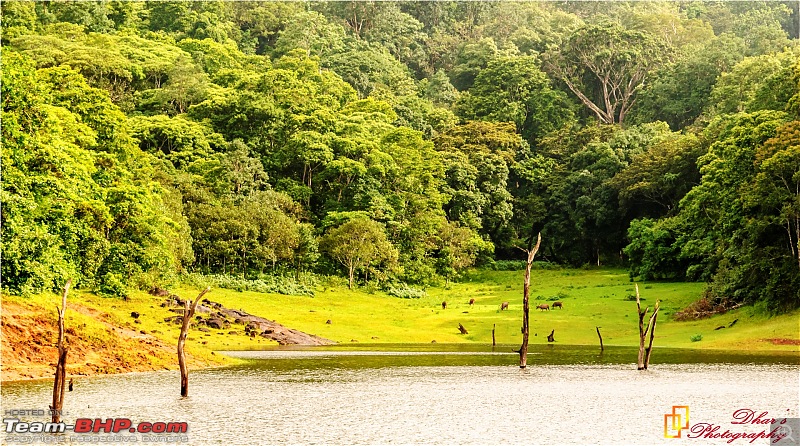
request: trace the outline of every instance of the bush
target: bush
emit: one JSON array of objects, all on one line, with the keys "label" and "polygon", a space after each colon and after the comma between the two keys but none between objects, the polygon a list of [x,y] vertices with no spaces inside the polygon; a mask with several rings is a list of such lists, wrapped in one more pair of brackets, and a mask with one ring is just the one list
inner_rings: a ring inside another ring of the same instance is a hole
[{"label": "bush", "polygon": [[562,291],[558,293],[557,294],[557,295],[547,298],[548,301],[557,301],[562,300],[570,296],[566,293]]},{"label": "bush", "polygon": [[490,270],[499,271],[515,271],[524,270],[526,266],[526,261],[522,260],[497,260],[486,265],[486,269]]},{"label": "bush", "polygon": [[690,340],[693,342],[698,342],[702,340],[703,336],[700,334],[696,334],[692,336],[691,335]]},{"label": "bush", "polygon": [[103,276],[98,288],[98,291],[100,295],[108,297],[123,297],[127,296],[127,290],[122,277],[117,274],[109,272]]},{"label": "bush", "polygon": [[[526,261],[522,260],[498,260],[486,264],[484,269],[496,271],[521,271],[526,269]],[[532,270],[553,270],[560,269],[559,265],[550,262],[540,261],[535,261],[532,265]]]},{"label": "bush", "polygon": [[675,321],[697,320],[710,317],[716,314],[723,314],[730,310],[735,309],[741,306],[741,304],[733,304],[730,302],[714,302],[706,297],[694,302],[684,309],[675,313]]},{"label": "bush", "polygon": [[334,275],[324,275],[319,278],[321,286],[327,289],[344,287],[348,287],[348,279],[345,277]]},{"label": "bush", "polygon": [[311,275],[303,277],[303,283],[291,277],[271,276],[263,275],[255,279],[247,279],[230,275],[216,274],[207,275],[191,274],[189,280],[192,283],[199,283],[212,284],[220,288],[230,289],[238,291],[250,291],[264,293],[270,293],[301,296],[314,296],[313,286],[315,285],[315,279]]},{"label": "bush", "polygon": [[428,296],[424,290],[412,287],[405,284],[390,285],[386,292],[391,296],[407,299],[416,299]]}]

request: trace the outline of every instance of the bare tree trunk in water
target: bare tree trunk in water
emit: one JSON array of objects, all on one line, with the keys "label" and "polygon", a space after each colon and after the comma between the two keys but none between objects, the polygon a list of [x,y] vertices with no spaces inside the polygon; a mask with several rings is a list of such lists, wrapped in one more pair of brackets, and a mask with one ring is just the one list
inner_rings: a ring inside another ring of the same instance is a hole
[{"label": "bare tree trunk in water", "polygon": [[602,337],[600,333],[599,326],[596,326],[597,335],[598,335],[600,343],[601,351],[601,352],[604,350]]},{"label": "bare tree trunk in water", "polygon": [[194,315],[196,307],[199,301],[206,293],[210,291],[210,287],[208,287],[197,296],[193,303],[190,304],[188,300],[184,301],[184,312],[182,320],[182,325],[178,342],[177,350],[181,377],[181,396],[184,397],[188,396],[188,370],[186,365],[184,349],[185,342],[188,334],[189,323]]},{"label": "bare tree trunk in water", "polygon": [[522,345],[518,351],[520,356],[520,368],[524,369],[527,365],[527,356],[529,337],[529,299],[530,277],[533,260],[541,244],[541,233],[539,233],[537,239],[536,246],[532,249],[527,251],[528,255],[524,279],[523,300],[523,323],[522,330],[523,340]]},{"label": "bare tree trunk in water", "polygon": [[[637,366],[638,370],[646,370],[649,364],[649,360],[653,342],[656,320],[659,309],[659,303],[656,301],[653,314],[650,316],[647,328],[644,327],[643,321],[645,316],[649,309],[649,306],[642,310],[640,304],[640,293],[639,293],[638,284],[635,285],[639,330],[639,337],[640,339]],[[650,332],[650,337],[649,344],[646,349],[644,345],[648,332]]]},{"label": "bare tree trunk in water", "polygon": [[65,324],[64,317],[66,306],[66,300],[69,289],[72,283],[70,278],[65,285],[62,297],[62,305],[60,311],[57,307],[59,333],[57,345],[58,351],[58,359],[54,378],[53,395],[52,404],[50,408],[53,423],[59,423],[61,419],[66,381],[66,367],[67,349],[64,343],[65,339]]}]

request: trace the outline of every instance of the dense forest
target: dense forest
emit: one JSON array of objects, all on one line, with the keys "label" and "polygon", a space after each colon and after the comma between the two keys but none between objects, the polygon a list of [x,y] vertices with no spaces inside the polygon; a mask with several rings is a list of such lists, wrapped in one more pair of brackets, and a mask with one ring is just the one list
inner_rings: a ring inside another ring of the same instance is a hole
[{"label": "dense forest", "polygon": [[347,277],[350,285],[417,286],[452,280],[467,267],[517,259],[541,230],[543,260],[564,265],[625,265],[634,279],[707,281],[707,297],[717,303],[760,303],[772,313],[800,307],[800,56],[798,2],[481,2],[257,2],[2,1],[2,275],[4,292],[27,294],[58,288],[70,277],[81,288],[121,297],[131,289],[167,285],[195,273],[289,285],[329,274]]}]

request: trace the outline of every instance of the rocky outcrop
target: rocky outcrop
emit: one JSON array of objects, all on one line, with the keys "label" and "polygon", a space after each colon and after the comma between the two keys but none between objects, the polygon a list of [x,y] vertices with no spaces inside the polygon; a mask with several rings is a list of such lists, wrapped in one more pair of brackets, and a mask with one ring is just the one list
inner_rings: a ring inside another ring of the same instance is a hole
[{"label": "rocky outcrop", "polygon": [[[334,341],[286,327],[276,321],[253,315],[242,310],[228,309],[219,303],[204,299],[197,308],[197,313],[202,313],[196,317],[194,324],[201,328],[222,329],[228,329],[236,325],[241,325],[245,335],[252,337],[258,336],[275,341],[282,345],[328,345],[335,344]],[[182,315],[183,301],[171,294],[162,306],[167,307],[176,307],[169,310]],[[180,316],[165,318],[165,321],[179,323]]]}]

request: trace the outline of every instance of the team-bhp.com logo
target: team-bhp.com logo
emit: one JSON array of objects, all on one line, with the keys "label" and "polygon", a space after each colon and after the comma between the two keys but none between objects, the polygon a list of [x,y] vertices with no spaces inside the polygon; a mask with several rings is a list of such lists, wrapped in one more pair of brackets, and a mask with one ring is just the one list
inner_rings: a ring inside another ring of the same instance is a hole
[{"label": "team-bhp.com logo", "polygon": [[664,415],[664,438],[681,438],[681,433],[683,429],[689,429],[689,406],[672,406],[672,412]]},{"label": "team-bhp.com logo", "polygon": [[74,424],[42,422],[22,422],[16,418],[2,418],[6,433],[63,433],[69,431],[76,433],[117,433],[121,432],[140,433],[186,433],[188,429],[188,422],[141,422],[135,425],[127,418],[109,418],[105,420],[99,419],[77,418]]}]

